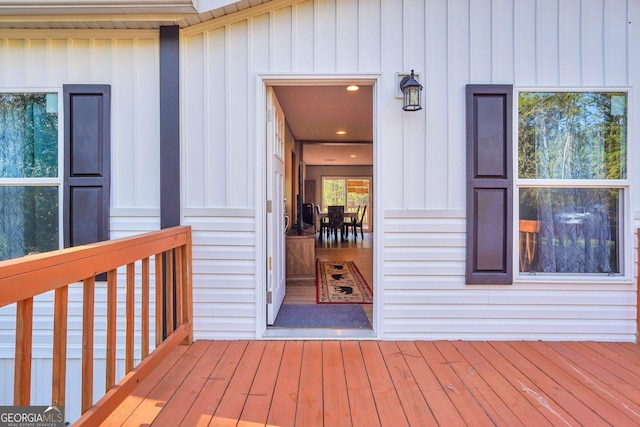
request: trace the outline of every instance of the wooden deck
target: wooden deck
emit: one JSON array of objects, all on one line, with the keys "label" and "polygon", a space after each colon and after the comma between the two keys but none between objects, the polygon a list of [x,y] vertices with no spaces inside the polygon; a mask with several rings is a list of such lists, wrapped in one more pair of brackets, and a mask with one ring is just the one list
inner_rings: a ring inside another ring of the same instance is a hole
[{"label": "wooden deck", "polygon": [[628,343],[558,342],[379,341],[197,341],[189,346],[180,346],[120,406],[103,425],[112,426],[198,426],[202,425],[273,426],[459,426],[532,426],[625,426],[640,425],[640,346]]}]

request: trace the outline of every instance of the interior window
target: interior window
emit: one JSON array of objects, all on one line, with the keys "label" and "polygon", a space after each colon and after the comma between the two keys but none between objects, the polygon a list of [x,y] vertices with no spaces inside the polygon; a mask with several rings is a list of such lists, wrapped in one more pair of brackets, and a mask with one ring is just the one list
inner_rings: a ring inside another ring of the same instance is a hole
[{"label": "interior window", "polygon": [[[369,205],[370,183],[369,178],[324,177],[322,178],[322,210],[327,212],[328,206],[335,205],[345,206],[345,212],[357,212],[359,207],[363,208],[365,205]],[[365,213],[363,221],[363,229],[369,230],[368,219],[369,217],[370,207]]]},{"label": "interior window", "polygon": [[0,93],[0,260],[23,256],[32,253],[59,249],[59,199],[60,177],[58,161],[59,154],[58,131],[58,93]]},{"label": "interior window", "polygon": [[624,198],[628,190],[627,173],[627,92],[520,92],[518,98],[518,166],[519,264],[521,273],[621,274],[623,270],[622,259],[624,218],[623,214]]}]

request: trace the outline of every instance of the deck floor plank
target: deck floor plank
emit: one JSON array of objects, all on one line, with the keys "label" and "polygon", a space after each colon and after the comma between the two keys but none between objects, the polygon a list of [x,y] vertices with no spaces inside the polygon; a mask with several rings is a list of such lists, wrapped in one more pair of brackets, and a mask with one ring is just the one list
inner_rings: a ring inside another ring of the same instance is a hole
[{"label": "deck floor plank", "polygon": [[380,426],[380,421],[377,415],[377,410],[359,342],[353,341],[343,341],[341,345],[345,371],[345,378],[347,386],[352,425],[355,427],[375,427]]},{"label": "deck floor plank", "polygon": [[[566,343],[554,343],[552,348],[564,358],[566,364],[578,365],[581,375],[591,375],[597,378],[600,382],[600,387],[603,387],[619,399],[626,399],[635,403],[629,407],[640,415],[640,392],[639,383],[634,381],[634,377],[615,375],[620,373],[618,368],[612,372],[608,363],[602,363],[600,360],[592,358],[576,350],[573,345]],[[637,358],[640,359],[640,354]]]},{"label": "deck floor plank", "polygon": [[108,427],[122,425],[127,418],[137,409],[140,404],[153,390],[164,377],[166,373],[172,369],[181,359],[183,355],[191,346],[181,345],[168,356],[160,364],[141,384],[136,387],[135,392],[127,397],[106,419],[100,426]]},{"label": "deck floor plank", "polygon": [[302,365],[300,369],[300,385],[298,389],[298,401],[296,407],[296,426],[314,426],[323,425],[323,419],[324,409],[322,405],[322,341],[305,341],[302,353]]},{"label": "deck floor plank", "polygon": [[322,404],[323,400],[322,369],[322,342],[318,341],[306,341],[303,345],[303,351],[297,404],[295,425],[303,427],[323,425],[323,413],[324,409]]},{"label": "deck floor plank", "polygon": [[189,374],[211,343],[205,341],[192,344],[181,358],[181,362],[176,364],[173,369],[169,370],[163,378],[145,398],[138,407],[126,421],[125,425],[138,425],[151,424],[161,411],[164,406],[170,400],[181,385],[185,377]]},{"label": "deck floor plank", "polygon": [[442,355],[436,346],[435,342],[422,341],[417,343],[418,348],[423,356],[428,361],[434,372],[439,382],[464,419],[468,422],[472,421],[474,426],[492,426],[494,423],[483,408],[479,406],[476,398],[460,379],[450,365],[459,362],[456,360],[446,360]]},{"label": "deck floor plank", "polygon": [[246,400],[238,426],[243,427],[262,425],[267,423],[270,408],[273,401],[275,387],[278,376],[278,371],[283,355],[285,343],[282,341],[268,341],[266,345],[257,373]]},{"label": "deck floor plank", "polygon": [[[619,392],[618,388],[622,389],[627,384],[618,382],[618,378],[611,375],[603,368],[578,354],[573,354],[571,360],[555,349],[560,348],[561,344],[536,342],[526,343],[532,349],[543,355],[579,383],[574,390],[587,399],[592,391],[592,399],[588,402],[601,416],[607,408],[601,408],[605,405],[627,417],[622,419],[623,424],[640,425],[640,400],[636,397],[631,399],[626,395]],[[607,412],[605,418],[611,420],[621,419],[615,414],[611,414]],[[610,382],[617,383],[616,387],[610,387]]]},{"label": "deck floor plank", "polygon": [[[630,352],[624,351],[623,347],[616,343],[606,346],[601,343],[591,342],[580,342],[579,345],[586,347],[594,353],[594,357],[606,364],[608,368],[622,376],[634,380],[636,384],[640,384],[640,360],[637,355]],[[630,365],[635,368],[632,372],[628,372],[627,367]]]},{"label": "deck floor plank", "polygon": [[200,393],[196,397],[194,402],[184,419],[180,422],[180,426],[188,427],[199,426],[207,426],[211,420],[223,397],[228,385],[249,342],[247,341],[231,341],[226,348],[220,360],[216,365],[213,371],[209,373],[203,386]]},{"label": "deck floor plank", "polygon": [[399,398],[405,414],[410,425],[435,425],[436,421],[430,408],[425,399],[408,365],[405,360],[404,356],[397,343],[390,341],[384,341],[379,343],[380,348],[388,370],[395,385],[396,392]]},{"label": "deck floor plank", "polygon": [[103,425],[196,426],[200,425],[277,426],[393,426],[418,425],[450,426],[589,425],[640,425],[640,352],[637,344],[619,343],[499,341],[357,341],[353,340],[229,341],[197,341],[190,346],[175,349],[158,369],[142,382]]},{"label": "deck floor plank", "polygon": [[597,426],[603,426],[607,425],[594,408],[587,405],[576,396],[574,389],[577,383],[569,378],[561,371],[555,368],[552,363],[539,356],[536,352],[527,352],[521,353],[524,342],[510,343],[497,342],[493,344],[494,348],[508,360],[519,365],[522,375],[531,382],[530,392],[540,396],[545,395],[545,403],[556,412],[561,408],[582,425]]},{"label": "deck floor plank", "polygon": [[365,363],[380,422],[381,426],[393,426],[408,425],[405,413],[399,410],[402,406],[391,376],[386,367],[385,361],[377,342],[364,341],[360,343]]},{"label": "deck floor plank", "polygon": [[398,342],[398,348],[402,353],[406,363],[431,410],[435,422],[440,425],[455,426],[465,426],[466,424],[449,398],[444,389],[437,379],[430,367],[427,361],[423,359],[415,343],[410,341]]},{"label": "deck floor plank", "polygon": [[[324,341],[322,344],[322,369],[323,377],[322,381],[323,389],[323,425],[326,427],[342,427],[346,425],[351,425],[351,420],[349,404],[349,398],[345,375],[345,369],[340,341]],[[325,411],[324,407],[331,408],[331,410]]]},{"label": "deck floor plank", "polygon": [[539,401],[531,395],[523,391],[523,385],[515,381],[515,384],[508,380],[513,377],[520,377],[519,372],[509,369],[509,365],[501,365],[495,366],[482,352],[480,347],[486,343],[480,342],[472,342],[463,341],[456,343],[456,347],[465,358],[473,367],[474,371],[485,380],[499,397],[511,410],[518,418],[520,422],[526,425],[551,425],[552,423],[538,410],[541,406]]},{"label": "deck floor plank", "polygon": [[[455,342],[441,341],[436,343],[436,347],[447,361],[451,361],[449,365],[463,382],[469,390],[474,390],[473,394],[489,417],[498,424],[512,426],[522,426],[533,421],[537,426],[542,426],[548,423],[541,415],[534,412],[540,419],[528,417],[532,411],[532,407],[526,401],[522,402],[518,391],[502,377],[500,373],[483,359],[469,342]],[[457,413],[458,409],[452,404],[453,408],[447,411]]]},{"label": "deck floor plank", "polygon": [[213,427],[230,427],[236,425],[248,396],[247,390],[250,390],[255,377],[266,346],[266,341],[250,341],[238,364],[230,381],[209,425]]},{"label": "deck floor plank", "polygon": [[176,398],[169,400],[153,423],[154,426],[170,426],[175,425],[186,417],[196,397],[202,390],[210,374],[216,367],[229,344],[229,341],[214,341],[207,349],[203,355],[185,379],[179,390],[176,394]]},{"label": "deck floor plank", "polygon": [[301,368],[302,363],[303,345],[303,341],[286,341],[278,371],[272,402],[267,420],[267,425],[278,426],[291,426],[295,424]]},{"label": "deck floor plank", "polygon": [[[584,425],[596,426],[597,425],[609,425],[613,421],[614,425],[628,425],[632,422],[625,413],[620,412],[616,406],[612,405],[610,401],[599,396],[589,384],[577,379],[569,374],[555,363],[555,359],[554,354],[546,350],[552,343],[540,344],[534,342],[530,343],[522,343],[522,347],[527,345],[528,349],[524,350],[530,360],[537,364],[544,364],[545,370],[545,374],[552,378],[558,384],[559,388],[558,395],[568,394],[574,399],[580,402],[585,409],[580,411],[571,412],[583,416],[579,421]],[[529,348],[535,350],[530,352]]]}]

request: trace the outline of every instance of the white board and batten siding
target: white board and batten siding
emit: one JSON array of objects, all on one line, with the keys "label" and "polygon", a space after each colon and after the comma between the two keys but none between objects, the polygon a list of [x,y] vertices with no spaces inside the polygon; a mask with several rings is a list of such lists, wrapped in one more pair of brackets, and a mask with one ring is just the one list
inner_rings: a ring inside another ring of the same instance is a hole
[{"label": "white board and batten siding", "polygon": [[[157,31],[49,30],[0,30],[0,91],[58,91],[61,101],[63,84],[111,84],[111,166],[112,170],[110,234],[113,239],[160,229],[159,148],[159,76],[159,39]],[[53,297],[51,293],[36,297],[34,305],[34,331],[32,403],[37,404],[50,404],[51,353]],[[81,370],[82,292],[80,285],[71,285],[69,295],[69,322],[67,384],[67,414],[71,420],[80,416],[81,391],[77,385]],[[0,308],[0,404],[12,403],[15,326],[15,305]],[[96,290],[96,323],[95,344],[96,370],[104,369],[106,302],[106,289],[104,283],[98,283]],[[124,320],[119,322],[117,361],[118,378],[124,377]],[[104,393],[104,376],[97,375],[94,384],[94,396],[99,397]],[[118,274],[119,297],[124,298],[124,274]],[[124,301],[119,301],[118,313],[124,313]],[[59,127],[63,125],[63,111],[59,110]],[[136,347],[140,346],[140,337],[136,337]]]},{"label": "white board and batten siding", "polygon": [[[640,82],[640,29],[640,3],[632,0],[590,0],[374,1],[338,0],[274,1],[182,30],[183,182],[185,223],[194,226],[194,305],[196,338],[261,336],[264,296],[263,186],[265,170],[263,124],[264,83],[271,76],[310,79],[365,75],[375,83],[375,227],[375,309],[377,337],[385,339],[589,339],[635,341],[636,289],[633,279],[623,283],[537,283],[520,280],[509,286],[465,285],[465,84],[512,84],[517,87],[624,87],[637,88]],[[415,68],[424,87],[423,111],[403,113],[397,94],[396,73],[406,73]],[[626,237],[628,250],[636,249],[633,228],[638,226],[640,180],[634,170],[630,170],[631,202]],[[630,159],[637,149],[637,129],[630,125]],[[640,111],[640,97],[631,95],[630,118]]]}]

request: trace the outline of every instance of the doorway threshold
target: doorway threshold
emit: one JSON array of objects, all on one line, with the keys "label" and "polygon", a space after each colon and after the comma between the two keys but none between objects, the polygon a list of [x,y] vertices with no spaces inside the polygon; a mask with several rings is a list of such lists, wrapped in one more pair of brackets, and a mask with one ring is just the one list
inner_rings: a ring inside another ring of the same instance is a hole
[{"label": "doorway threshold", "polygon": [[264,333],[262,338],[273,339],[357,339],[377,339],[376,333],[371,329],[349,328],[290,328],[268,327]]}]

